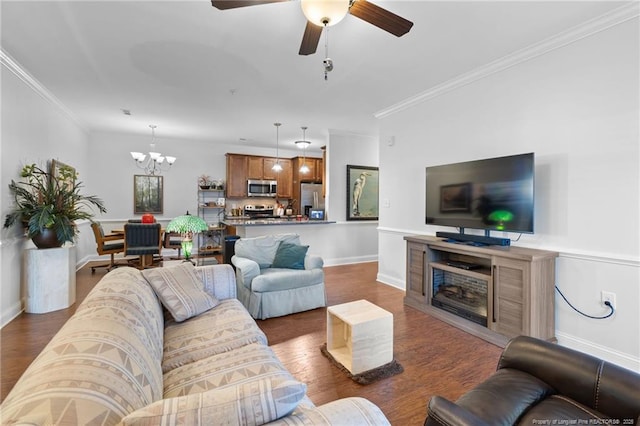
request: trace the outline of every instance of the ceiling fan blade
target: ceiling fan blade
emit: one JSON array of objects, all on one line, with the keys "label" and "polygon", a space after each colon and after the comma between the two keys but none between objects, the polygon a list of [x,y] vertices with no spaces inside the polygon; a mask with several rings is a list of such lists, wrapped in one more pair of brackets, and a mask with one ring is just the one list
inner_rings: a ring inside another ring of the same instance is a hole
[{"label": "ceiling fan blade", "polygon": [[315,53],[322,33],[323,27],[318,26],[308,21],[307,22],[305,30],[299,52],[299,55],[309,55]]},{"label": "ceiling fan blade", "polygon": [[407,20],[376,5],[365,0],[356,0],[349,9],[349,13],[398,37],[399,37],[407,33],[413,25],[413,22]]},{"label": "ceiling fan blade", "polygon": [[212,0],[211,2],[213,7],[222,10],[252,6],[264,4],[274,3],[286,1],[290,0]]}]

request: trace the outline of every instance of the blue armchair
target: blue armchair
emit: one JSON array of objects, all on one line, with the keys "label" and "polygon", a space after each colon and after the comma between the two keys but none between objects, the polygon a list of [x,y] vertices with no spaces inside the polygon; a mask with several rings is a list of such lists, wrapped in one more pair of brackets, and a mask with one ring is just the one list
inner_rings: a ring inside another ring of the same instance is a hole
[{"label": "blue armchair", "polygon": [[249,238],[241,238],[235,242],[235,253],[231,260],[236,269],[237,296],[253,317],[257,319],[276,317],[326,306],[326,301],[323,266],[323,260],[319,256],[306,254],[306,246],[301,246],[298,234],[280,234]]}]

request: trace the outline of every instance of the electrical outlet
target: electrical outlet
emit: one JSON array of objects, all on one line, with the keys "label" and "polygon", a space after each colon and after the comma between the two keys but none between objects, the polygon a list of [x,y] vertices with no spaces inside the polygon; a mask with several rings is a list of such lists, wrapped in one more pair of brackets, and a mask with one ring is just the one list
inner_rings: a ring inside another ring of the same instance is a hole
[{"label": "electrical outlet", "polygon": [[601,300],[603,304],[603,306],[606,301],[608,301],[615,310],[616,307],[616,297],[615,293],[604,291],[602,291],[601,296]]}]

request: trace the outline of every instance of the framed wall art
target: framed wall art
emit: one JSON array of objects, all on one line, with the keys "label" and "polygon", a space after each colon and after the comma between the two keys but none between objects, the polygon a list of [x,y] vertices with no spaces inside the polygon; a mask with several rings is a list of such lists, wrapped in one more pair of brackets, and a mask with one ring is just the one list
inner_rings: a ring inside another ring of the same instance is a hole
[{"label": "framed wall art", "polygon": [[50,169],[49,172],[52,177],[56,179],[64,179],[65,185],[70,191],[75,184],[77,173],[75,168],[60,161],[55,159],[52,159],[49,164]]},{"label": "framed wall art", "polygon": [[349,221],[364,220],[378,220],[379,212],[379,169],[375,167],[347,165],[347,213],[346,218]]},{"label": "framed wall art", "polygon": [[163,213],[163,176],[147,175],[134,175],[134,214],[155,213]]}]

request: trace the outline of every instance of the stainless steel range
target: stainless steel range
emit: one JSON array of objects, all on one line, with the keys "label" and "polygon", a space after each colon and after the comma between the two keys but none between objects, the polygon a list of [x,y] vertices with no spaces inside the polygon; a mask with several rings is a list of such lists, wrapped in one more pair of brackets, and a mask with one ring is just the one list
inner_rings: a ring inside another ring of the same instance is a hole
[{"label": "stainless steel range", "polygon": [[257,218],[275,218],[274,211],[274,205],[244,205],[244,215],[252,219]]}]

